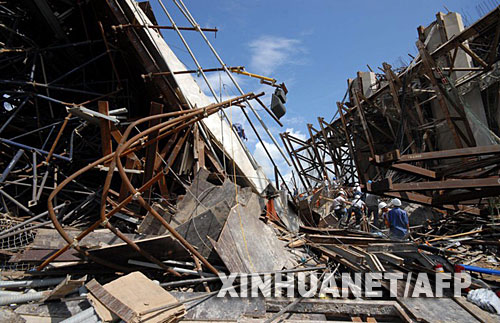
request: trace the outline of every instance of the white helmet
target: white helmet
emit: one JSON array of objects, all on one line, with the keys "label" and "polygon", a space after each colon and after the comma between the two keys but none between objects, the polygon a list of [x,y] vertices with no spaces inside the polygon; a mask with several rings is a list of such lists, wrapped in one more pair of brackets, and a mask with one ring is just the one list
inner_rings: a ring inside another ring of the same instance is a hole
[{"label": "white helmet", "polygon": [[387,203],[383,202],[380,202],[378,206],[379,209],[382,209],[387,207]]},{"label": "white helmet", "polygon": [[402,205],[401,201],[397,198],[395,198],[391,200],[391,204],[394,206],[398,207]]}]

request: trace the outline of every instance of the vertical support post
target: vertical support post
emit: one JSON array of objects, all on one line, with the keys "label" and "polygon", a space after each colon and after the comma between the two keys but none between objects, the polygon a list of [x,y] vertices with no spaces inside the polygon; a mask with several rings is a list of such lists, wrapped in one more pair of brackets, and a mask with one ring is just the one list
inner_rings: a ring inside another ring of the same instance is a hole
[{"label": "vertical support post", "polygon": [[[112,153],[111,130],[111,123],[109,120],[101,118],[99,122],[101,136],[101,140],[102,152],[103,156],[106,156]],[[105,115],[109,115],[109,103],[106,101],[98,101],[98,108],[99,112]],[[109,161],[104,164],[109,166],[110,161]]]},{"label": "vertical support post", "polygon": [[312,128],[312,124],[307,124],[308,131],[311,139],[311,146],[312,146],[315,157],[321,169],[322,174],[328,178],[328,174],[323,160],[322,160],[316,145],[315,138],[315,137],[312,132],[313,126]]},{"label": "vertical support post", "polygon": [[37,154],[36,150],[33,150],[32,153],[32,159],[33,175],[32,200],[28,202],[28,206],[30,207],[36,205],[37,203],[36,201],[37,199],[37,157],[36,153]]},{"label": "vertical support post", "polygon": [[[157,152],[158,148],[158,142],[156,142],[148,146],[147,146],[145,154],[146,158],[145,165],[143,180],[143,185],[147,182],[153,177],[154,167]],[[163,105],[155,102],[151,102],[150,115],[154,115],[161,114],[163,110]],[[149,126],[150,128],[160,123],[161,119],[156,118],[149,121]],[[154,140],[158,135],[159,131],[155,131],[148,136],[148,140]],[[144,194],[145,199],[149,201],[151,194],[151,188],[149,188]]]},{"label": "vertical support post", "polygon": [[[293,151],[293,145],[292,147],[290,143],[288,137],[287,138],[288,133],[279,133],[285,148],[291,159],[293,165],[296,170],[298,176],[303,185],[305,190],[309,190],[310,186],[306,182],[301,174],[299,167],[295,161],[295,160],[289,147],[288,146],[289,143]],[[300,164],[300,159],[296,161]]]},{"label": "vertical support post", "polygon": [[[359,167],[357,159],[355,155],[353,145],[352,147],[351,137],[347,129],[347,124],[343,111],[342,103],[338,102],[337,103],[337,107],[340,114],[344,132],[350,155],[351,155],[351,160],[355,160],[354,161],[358,175],[358,179],[360,180],[365,179],[365,175],[364,173],[362,177],[361,171]],[[351,174],[352,177],[355,174]]]},{"label": "vertical support post", "polygon": [[395,83],[393,72],[390,65],[384,62],[383,67],[386,77],[389,83],[389,87],[392,98],[393,96],[393,101],[394,105],[397,109],[401,117],[402,126],[408,142],[410,146],[412,153],[417,153],[414,140],[408,127],[408,122],[406,117],[403,113],[402,107],[399,100],[398,93]]},{"label": "vertical support post", "polygon": [[328,141],[328,136],[326,131],[324,125],[325,122],[323,118],[319,117],[318,116],[318,120],[321,130],[321,131],[329,152],[330,152],[331,157],[337,179],[340,179],[340,175],[339,166],[337,162],[338,160],[338,156],[336,155],[336,151],[332,148],[329,139]]}]

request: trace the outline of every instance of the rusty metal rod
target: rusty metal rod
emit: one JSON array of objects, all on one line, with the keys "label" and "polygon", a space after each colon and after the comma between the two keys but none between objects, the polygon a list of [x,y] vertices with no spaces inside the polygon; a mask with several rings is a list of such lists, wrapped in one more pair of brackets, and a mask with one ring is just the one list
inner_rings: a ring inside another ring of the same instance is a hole
[{"label": "rusty metal rod", "polygon": [[[56,258],[71,247],[73,247],[79,252],[97,262],[115,269],[117,266],[99,258],[91,255],[86,251],[79,248],[78,243],[81,239],[100,225],[102,218],[73,240],[69,237],[57,219],[53,207],[52,201],[59,191],[75,178],[79,176],[85,172],[101,163],[112,159],[116,156],[126,155],[144,146],[142,145],[135,148],[131,148],[125,151],[122,148],[122,153],[113,153],[103,157],[81,169],[68,177],[56,187],[49,197],[48,202],[48,209],[50,216],[55,228],[68,243],[68,245],[62,248],[43,263],[36,269],[41,270]],[[210,111],[210,114],[214,113],[223,106],[230,106],[242,100],[249,99],[257,96],[250,93],[233,99],[225,101],[219,104],[214,104],[204,108],[200,108],[189,111],[178,111],[144,118],[140,121],[146,122],[154,118],[160,118],[171,117],[185,114],[185,117],[190,117],[194,114],[203,112],[202,118],[208,115],[206,110],[216,108],[214,112]],[[107,219],[115,213],[129,203],[137,193],[135,190],[134,195],[131,195],[123,201],[107,215]],[[155,176],[138,191],[141,192],[147,189],[158,180]],[[135,141],[145,134],[142,133],[130,140],[127,146],[131,147],[139,142]],[[172,132],[167,132],[147,143],[146,145],[161,139]],[[157,125],[161,132],[164,130],[165,123]],[[185,126],[198,121],[197,119],[191,119]],[[127,268],[119,266],[119,270],[123,270]],[[159,129],[147,129],[151,132]],[[160,172],[157,176],[164,176]]]},{"label": "rusty metal rod", "polygon": [[64,120],[63,124],[62,124],[60,129],[50,150],[49,153],[46,158],[45,162],[48,163],[49,163],[50,159],[51,159],[57,145],[61,137],[63,132],[69,121],[71,117],[71,113],[69,113]]},{"label": "rusty metal rod", "polygon": [[[117,148],[115,156],[115,161],[119,170],[120,175],[123,181],[131,193],[135,195],[142,206],[147,210],[164,225],[171,234],[185,247],[194,255],[210,270],[217,275],[218,272],[194,247],[179,234],[177,233],[175,229],[148,204],[132,185],[126,173],[122,163],[118,156],[120,156],[121,152],[138,139],[144,132],[135,136],[126,142],[125,141],[128,137],[131,131],[140,123],[146,122],[148,118],[144,118],[133,123],[129,126],[123,135],[122,139]],[[229,104],[230,107],[237,100],[234,99],[215,104],[206,108],[202,116],[190,121],[190,123],[196,122],[204,117],[219,111],[220,107]],[[150,133],[159,129],[162,124],[161,124],[144,131]],[[241,96],[236,99],[243,99]],[[211,112],[207,110],[211,108]],[[247,95],[243,95],[245,98]]]}]

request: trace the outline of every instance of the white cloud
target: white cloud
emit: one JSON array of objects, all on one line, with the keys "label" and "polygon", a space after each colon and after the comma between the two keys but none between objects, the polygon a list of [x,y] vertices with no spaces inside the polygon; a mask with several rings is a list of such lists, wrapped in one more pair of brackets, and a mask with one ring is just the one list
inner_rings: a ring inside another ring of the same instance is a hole
[{"label": "white cloud", "polygon": [[282,157],[277,147],[273,144],[263,140],[264,145],[263,147],[262,142],[257,142],[255,146],[253,155],[257,162],[262,168],[267,177],[272,180],[274,179],[274,167],[267,154],[264,149],[264,146],[267,150],[276,164],[279,170],[282,174],[288,172],[287,170],[288,166]]},{"label": "white cloud", "polygon": [[252,71],[269,75],[273,72],[280,66],[286,64],[296,64],[301,63],[302,59],[296,54],[304,54],[305,50],[301,45],[301,40],[276,36],[265,35],[253,41],[249,44],[252,53],[250,64]]},{"label": "white cloud", "polygon": [[303,126],[306,122],[303,116],[291,116],[285,115],[281,120],[284,125],[288,125]]},{"label": "white cloud", "polygon": [[300,131],[301,130],[296,130],[293,128],[287,128],[285,132],[291,133],[290,134],[290,135],[295,137],[299,139],[304,141],[307,140],[307,136]]}]

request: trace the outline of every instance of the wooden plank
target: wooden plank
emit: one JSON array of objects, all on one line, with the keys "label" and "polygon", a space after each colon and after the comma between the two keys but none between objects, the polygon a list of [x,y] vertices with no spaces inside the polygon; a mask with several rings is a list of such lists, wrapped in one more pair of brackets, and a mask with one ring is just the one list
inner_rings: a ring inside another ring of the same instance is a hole
[{"label": "wooden plank", "polygon": [[478,321],[487,323],[491,323],[498,322],[498,316],[496,315],[483,310],[474,304],[466,300],[466,298],[465,298],[461,296],[457,297],[453,297],[454,301],[458,304],[464,309],[478,320]]},{"label": "wooden plank", "polygon": [[[37,229],[37,233],[35,239],[29,247],[35,249],[59,249],[67,245],[67,243],[55,229]],[[118,237],[107,229],[100,229],[93,231],[83,238],[78,244],[82,247],[89,248],[102,247],[108,245],[112,245],[123,242]],[[132,240],[136,240],[140,238],[144,238],[147,236],[134,234],[124,233],[125,236]],[[81,231],[67,229],[66,232],[72,239],[78,236]]]},{"label": "wooden plank", "polygon": [[[158,147],[158,143],[157,141],[146,147],[145,157],[145,168],[143,178],[143,185],[153,177],[154,173],[154,169]],[[150,116],[161,114],[163,110],[163,105],[155,102],[151,102],[150,111]],[[155,126],[161,122],[161,119],[156,118],[149,121],[149,129]],[[152,141],[158,136],[159,130],[157,130],[148,135],[148,141]],[[150,187],[144,194],[144,198],[149,201],[151,192],[151,188]]]},{"label": "wooden plank", "polygon": [[85,284],[85,282],[87,279],[87,275],[79,279],[71,279],[71,275],[67,275],[65,279],[53,289],[48,296],[41,300],[42,303],[48,300],[53,300],[60,299],[73,292]]},{"label": "wooden plank", "polygon": [[258,196],[252,193],[246,205],[238,204],[232,208],[218,241],[214,245],[217,252],[231,273],[270,272],[283,269],[288,264],[290,257],[285,251],[285,242],[278,240],[273,230],[259,219],[261,209]]},{"label": "wooden plank", "polygon": [[[41,262],[48,258],[58,250],[55,249],[26,249],[22,253],[18,253],[13,256],[9,259],[9,262]],[[70,249],[61,254],[58,258],[53,261],[56,262],[67,262],[78,261],[82,260],[78,256],[78,252]]]},{"label": "wooden plank", "polygon": [[437,178],[436,172],[420,167],[405,163],[400,163],[398,164],[393,164],[392,163],[391,168],[396,170],[401,171],[412,174],[416,174],[425,177],[433,179]]},{"label": "wooden plank", "polygon": [[311,241],[315,243],[326,244],[350,244],[363,245],[383,243],[389,243],[393,241],[386,239],[370,237],[351,236],[343,235],[326,235],[310,234],[306,234],[306,239]]},{"label": "wooden plank", "polygon": [[325,245],[324,247],[332,251],[340,256],[345,258],[351,262],[358,264],[363,264],[364,262],[364,255],[357,252],[353,250],[349,250],[348,248],[342,246],[334,245]]},{"label": "wooden plank", "polygon": [[97,315],[103,322],[107,322],[118,321],[119,317],[111,311],[97,298],[91,293],[87,293],[87,299],[92,305]]},{"label": "wooden plank", "polygon": [[[182,260],[187,260],[191,259],[189,252],[175,239],[168,235],[164,235],[150,238],[135,240],[135,243],[141,248],[147,250],[150,254],[159,259]],[[98,249],[89,250],[89,253],[98,257],[105,259],[113,259],[113,262],[118,263],[129,267],[128,263],[128,259],[143,259],[142,255],[133,249],[127,244],[123,242],[115,245],[103,247]]]},{"label": "wooden plank", "polygon": [[384,252],[380,253],[375,253],[379,259],[383,260],[383,261],[397,265],[403,265],[404,262],[404,258],[399,257],[390,253]]},{"label": "wooden plank", "polygon": [[110,293],[101,285],[94,279],[85,285],[90,293],[97,299],[107,308],[117,315],[119,317],[125,321],[129,322],[137,318],[137,314],[129,307],[120,300],[115,297]]},{"label": "wooden plank", "polygon": [[[137,230],[138,233],[149,235],[163,235],[167,230],[157,218],[150,212],[148,212],[139,226]],[[164,219],[169,223],[170,223],[173,216],[173,211],[170,211],[159,203],[153,203],[152,208]]]},{"label": "wooden plank", "polygon": [[320,251],[325,255],[328,257],[333,259],[339,262],[345,266],[348,267],[357,272],[361,272],[362,268],[361,264],[354,263],[350,261],[329,249],[325,247],[318,245],[313,245],[311,246]]},{"label": "wooden plank", "polygon": [[[198,250],[205,258],[209,258],[210,255],[213,249],[209,240],[208,237],[217,240],[225,222],[225,219],[219,219],[222,221],[219,221],[212,211],[208,210],[184,223],[176,228],[176,231]],[[226,207],[227,213],[225,213],[226,218],[229,213],[230,208]],[[224,201],[223,204],[227,205]]]},{"label": "wooden plank", "polygon": [[[352,316],[368,315],[371,316],[396,317],[400,317],[399,313],[395,306],[398,305],[395,301],[369,300],[332,299],[304,299],[290,310],[290,313],[322,313],[334,316],[340,315],[345,317]],[[270,299],[266,299],[266,307],[268,312],[277,312],[294,300],[292,299],[272,298]]]},{"label": "wooden plank", "polygon": [[417,252],[417,245],[413,243],[401,242],[397,243],[391,243],[372,245],[367,246],[366,249],[367,252],[379,253],[386,252]]},{"label": "wooden plank", "polygon": [[486,146],[472,147],[460,149],[451,149],[439,151],[431,152],[426,152],[414,154],[409,154],[401,156],[396,162],[400,163],[404,163],[420,161],[436,159],[444,159],[477,156],[495,154],[500,154],[500,145],[490,145]]},{"label": "wooden plank", "polygon": [[[101,136],[101,140],[102,152],[103,156],[106,156],[112,153],[111,131],[111,124],[110,120],[100,118],[99,123]],[[109,115],[109,103],[106,101],[98,101],[98,108],[99,112],[105,115]],[[111,162],[109,161],[104,165],[107,165]]]},{"label": "wooden plank", "polygon": [[453,179],[441,181],[423,182],[419,182],[403,183],[399,184],[395,183],[392,184],[390,189],[394,191],[410,191],[429,190],[452,189],[470,188],[472,187],[476,188],[483,187],[500,187],[500,177],[496,176],[496,177],[483,178],[465,179]]},{"label": "wooden plank", "polygon": [[[169,293],[160,286],[149,279],[143,274],[139,272],[134,272],[125,276],[119,278],[103,286],[93,279],[87,286],[90,292],[111,311],[127,322],[136,322],[140,321],[155,322],[168,322],[176,320],[180,318],[184,315],[185,311],[184,305],[180,303]],[[175,307],[168,310],[160,309],[171,305]],[[150,313],[146,312],[153,311]]]},{"label": "wooden plank", "polygon": [[451,298],[426,298],[422,297],[418,298],[407,297],[405,298],[398,298],[398,303],[404,308],[413,314],[417,321],[432,322],[448,322],[467,323],[480,322],[474,317],[459,305]]}]

